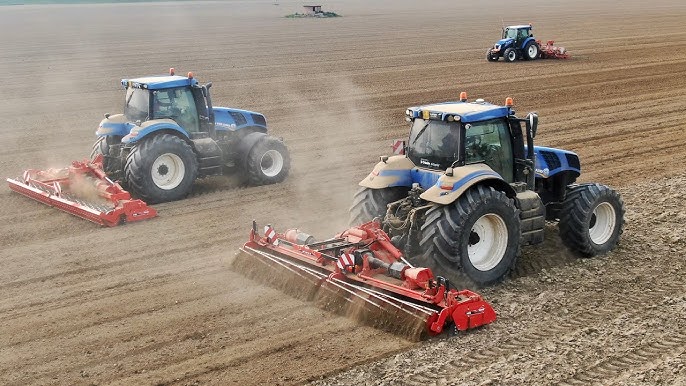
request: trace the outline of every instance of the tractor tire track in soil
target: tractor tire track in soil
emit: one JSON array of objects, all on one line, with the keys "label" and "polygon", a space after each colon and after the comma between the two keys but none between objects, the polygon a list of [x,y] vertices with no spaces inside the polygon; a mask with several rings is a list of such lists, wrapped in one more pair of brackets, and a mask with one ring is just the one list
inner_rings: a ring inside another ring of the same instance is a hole
[{"label": "tractor tire track in soil", "polygon": [[[264,112],[272,134],[284,138],[293,156],[290,178],[276,186],[243,187],[237,178],[216,177],[200,180],[187,200],[156,205],[159,218],[108,230],[1,189],[0,198],[0,384],[303,384],[587,384],[595,382],[632,385],[686,384],[683,328],[686,315],[683,278],[686,249],[684,202],[686,143],[683,102],[686,98],[686,47],[671,42],[683,40],[686,5],[677,0],[625,1],[619,11],[614,1],[580,0],[572,4],[527,0],[510,10],[506,23],[533,22],[536,36],[567,47],[573,57],[567,61],[485,62],[485,51],[499,36],[501,3],[491,0],[471,6],[440,0],[427,5],[408,0],[374,3],[343,0],[331,6],[345,17],[326,20],[294,20],[281,17],[300,9],[300,3],[229,0],[215,2],[28,6],[0,7],[0,35],[9,36],[0,47],[0,72],[7,74],[0,89],[0,176],[17,177],[26,168],[62,167],[89,154],[94,130],[103,113],[120,113],[123,95],[118,79],[165,72],[168,67],[194,72],[201,81],[213,81],[213,104]],[[415,344],[331,314],[231,272],[230,263],[237,248],[246,240],[252,219],[283,229],[295,226],[320,238],[344,229],[353,191],[394,139],[407,136],[403,113],[407,106],[456,98],[460,91],[496,103],[513,96],[520,116],[535,110],[541,116],[537,144],[573,150],[580,155],[584,181],[598,181],[619,188],[627,204],[627,228],[619,248],[603,258],[579,259],[563,249],[555,225],[548,225],[543,246],[525,248],[511,277],[503,285],[480,290],[499,312],[499,321],[483,329]]]}]

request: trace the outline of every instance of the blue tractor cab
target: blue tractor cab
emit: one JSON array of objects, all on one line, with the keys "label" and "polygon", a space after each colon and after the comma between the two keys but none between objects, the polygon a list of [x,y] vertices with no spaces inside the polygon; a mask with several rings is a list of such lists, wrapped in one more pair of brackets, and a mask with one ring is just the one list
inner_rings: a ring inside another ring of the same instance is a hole
[{"label": "blue tractor cab", "polygon": [[532,30],[533,28],[531,24],[526,25],[519,25],[509,26],[503,29],[501,39],[494,44],[487,52],[487,61],[496,61],[502,56],[506,62],[512,62],[518,59],[533,60],[539,58],[541,51],[539,45],[533,36]]},{"label": "blue tractor cab", "polygon": [[172,201],[186,196],[196,178],[237,172],[241,174],[245,182],[256,185],[280,182],[288,175],[290,159],[287,149],[281,140],[267,135],[266,118],[260,113],[238,109],[213,106],[210,94],[211,83],[200,85],[191,72],[186,76],[177,76],[171,68],[169,75],[124,79],[120,82],[126,91],[123,114],[105,115],[96,132],[98,138],[93,147],[92,158],[102,154],[105,171],[113,179],[118,179],[125,183],[134,195],[150,203]]}]

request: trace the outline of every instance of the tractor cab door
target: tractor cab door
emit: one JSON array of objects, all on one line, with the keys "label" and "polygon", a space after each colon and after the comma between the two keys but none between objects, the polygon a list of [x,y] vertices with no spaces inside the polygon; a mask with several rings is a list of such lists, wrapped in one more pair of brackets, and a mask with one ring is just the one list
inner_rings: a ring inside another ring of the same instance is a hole
[{"label": "tractor cab door", "polygon": [[179,87],[169,89],[155,90],[152,92],[153,96],[152,111],[153,109],[153,119],[159,119],[166,118],[174,120],[180,126],[190,135],[200,131],[200,125],[198,112],[193,94],[190,87]]},{"label": "tractor cab door", "polygon": [[508,183],[513,182],[514,176],[513,150],[510,129],[507,120],[503,119],[495,119],[484,121],[465,124],[465,164],[485,163],[501,176]]},{"label": "tractor cab door", "polygon": [[214,128],[214,123],[204,96],[203,91],[201,87],[196,86],[191,88],[193,96],[196,109],[198,113],[200,131],[212,135]]},{"label": "tractor cab door", "polygon": [[529,38],[530,34],[530,29],[526,28],[521,28],[517,30],[517,32],[515,40],[515,47],[519,48],[523,48],[523,45],[525,41]]}]

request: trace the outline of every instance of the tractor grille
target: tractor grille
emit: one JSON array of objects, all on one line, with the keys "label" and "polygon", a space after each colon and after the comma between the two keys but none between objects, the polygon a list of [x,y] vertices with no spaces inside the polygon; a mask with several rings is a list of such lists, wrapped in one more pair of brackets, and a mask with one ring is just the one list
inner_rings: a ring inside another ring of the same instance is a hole
[{"label": "tractor grille", "polygon": [[241,113],[233,111],[230,111],[229,113],[234,120],[236,124],[236,126],[242,126],[246,124],[247,122],[246,118]]},{"label": "tractor grille", "polygon": [[577,155],[571,154],[566,154],[566,158],[568,165],[572,168],[574,168],[580,170],[580,163],[579,158]]},{"label": "tractor grille", "polygon": [[264,117],[264,116],[257,114],[252,114],[251,116],[254,122],[254,124],[264,126],[266,126],[266,121]]},{"label": "tractor grille", "polygon": [[549,170],[553,170],[559,168],[561,165],[560,159],[558,157],[555,153],[547,151],[541,151],[540,153],[547,165]]}]

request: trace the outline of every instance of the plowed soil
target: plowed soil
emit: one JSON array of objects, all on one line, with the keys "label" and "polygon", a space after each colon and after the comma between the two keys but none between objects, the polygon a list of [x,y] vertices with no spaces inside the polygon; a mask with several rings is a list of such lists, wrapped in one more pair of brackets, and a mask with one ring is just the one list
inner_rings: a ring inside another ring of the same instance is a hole
[{"label": "plowed soil", "polygon": [[[392,0],[382,1],[340,0],[324,6],[344,16],[336,19],[284,19],[303,5],[294,1],[231,1],[183,3],[16,6],[0,7],[0,176],[16,177],[26,168],[58,167],[88,156],[101,114],[121,112],[123,96],[118,79],[160,73],[173,66],[180,73],[192,70],[201,81],[213,81],[213,103],[265,113],[272,133],[285,138],[294,159],[290,178],[277,186],[240,188],[229,177],[199,181],[189,199],[155,206],[160,217],[107,230],[0,188],[0,384],[291,384],[312,381],[323,384],[620,384],[633,385],[686,384],[686,333],[684,198],[686,150],[684,103],[686,99],[686,3],[680,0],[574,1],[526,0],[514,3],[495,0],[477,2]],[[455,99],[462,90],[497,104],[512,95],[520,115],[536,110],[542,118],[536,143],[576,151],[582,161],[582,180],[610,184],[622,193],[627,206],[627,225],[619,248],[604,257],[578,260],[561,248],[556,226],[550,225],[544,246],[524,249],[515,273],[502,285],[481,291],[498,311],[499,321],[481,330],[419,343],[359,325],[251,281],[231,271],[229,266],[236,249],[246,240],[252,218],[280,229],[295,226],[322,238],[346,227],[348,205],[356,186],[382,154],[389,154],[390,140],[407,135],[403,112],[408,105]],[[486,63],[485,51],[499,36],[502,17],[505,24],[533,23],[536,36],[565,46],[574,57],[564,61]]]}]

